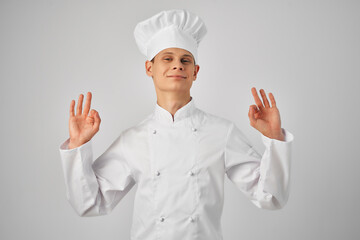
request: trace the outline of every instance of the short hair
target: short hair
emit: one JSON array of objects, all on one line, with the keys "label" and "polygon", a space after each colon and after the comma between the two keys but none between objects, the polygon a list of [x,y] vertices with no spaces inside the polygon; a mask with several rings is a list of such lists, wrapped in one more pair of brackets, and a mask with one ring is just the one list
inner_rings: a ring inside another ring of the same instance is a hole
[{"label": "short hair", "polygon": [[[155,60],[155,56],[154,56],[151,61],[153,64]],[[194,65],[196,65],[195,59],[193,57],[194,62]]]}]

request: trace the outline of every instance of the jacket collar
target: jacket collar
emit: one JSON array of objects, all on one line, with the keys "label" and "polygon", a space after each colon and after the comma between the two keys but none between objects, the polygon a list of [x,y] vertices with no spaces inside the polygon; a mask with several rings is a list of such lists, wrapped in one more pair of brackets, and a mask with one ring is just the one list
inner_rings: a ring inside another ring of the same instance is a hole
[{"label": "jacket collar", "polygon": [[154,111],[154,115],[155,119],[165,124],[172,125],[173,125],[183,120],[192,116],[195,112],[196,107],[195,106],[194,100],[192,96],[189,97],[191,97],[190,101],[175,112],[174,116],[174,120],[173,120],[172,114],[165,109],[160,106],[159,106],[157,102]]}]

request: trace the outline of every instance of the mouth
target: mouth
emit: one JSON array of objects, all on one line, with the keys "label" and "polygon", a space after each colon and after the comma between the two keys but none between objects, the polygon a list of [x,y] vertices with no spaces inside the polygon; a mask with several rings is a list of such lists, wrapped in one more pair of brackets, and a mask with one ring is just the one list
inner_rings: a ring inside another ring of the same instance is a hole
[{"label": "mouth", "polygon": [[171,75],[167,77],[182,79],[185,79],[186,77],[179,75]]}]

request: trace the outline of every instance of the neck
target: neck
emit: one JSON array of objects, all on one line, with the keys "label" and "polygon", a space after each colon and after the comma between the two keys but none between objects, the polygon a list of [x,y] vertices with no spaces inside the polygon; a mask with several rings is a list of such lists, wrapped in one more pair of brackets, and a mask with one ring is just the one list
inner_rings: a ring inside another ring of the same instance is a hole
[{"label": "neck", "polygon": [[185,105],[190,102],[191,99],[190,92],[187,92],[183,94],[158,94],[157,97],[157,104],[161,107],[168,111],[172,116],[174,121],[174,116],[177,110],[184,106]]}]

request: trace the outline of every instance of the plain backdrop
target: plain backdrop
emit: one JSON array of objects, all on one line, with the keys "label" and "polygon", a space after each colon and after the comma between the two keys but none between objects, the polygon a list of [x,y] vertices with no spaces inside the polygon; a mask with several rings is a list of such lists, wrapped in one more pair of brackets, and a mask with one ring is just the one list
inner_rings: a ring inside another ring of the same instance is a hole
[{"label": "plain backdrop", "polygon": [[163,10],[184,8],[197,14],[205,21],[208,31],[198,49],[200,70],[191,90],[196,106],[203,110],[232,120],[248,137],[260,153],[265,150],[260,133],[249,125],[248,108],[254,101],[250,91],[252,86],[274,94],[281,115],[282,127],[294,134],[290,199],[282,210],[273,211],[258,209],[225,177],[225,200],[222,221],[224,240],[253,239],[299,240],[306,239],[359,239],[360,233],[358,218],[360,214],[359,140],[360,40],[360,2],[344,0],[332,1],[305,0],[191,1],[118,1],[102,0],[66,1],[44,0],[20,1],[0,0],[0,101],[1,113],[0,136],[1,140],[0,183],[0,239],[103,240],[129,239],[136,185],[108,216],[80,218],[66,200],[64,179],[58,146],[69,137],[68,126],[70,101],[89,91],[93,94],[92,108],[99,111],[102,121],[99,132],[94,137],[94,157],[99,157],[122,131],[138,123],[154,110],[156,97],[152,79],[145,74],[145,57],[138,50],[133,35],[134,28],[137,23]]}]

